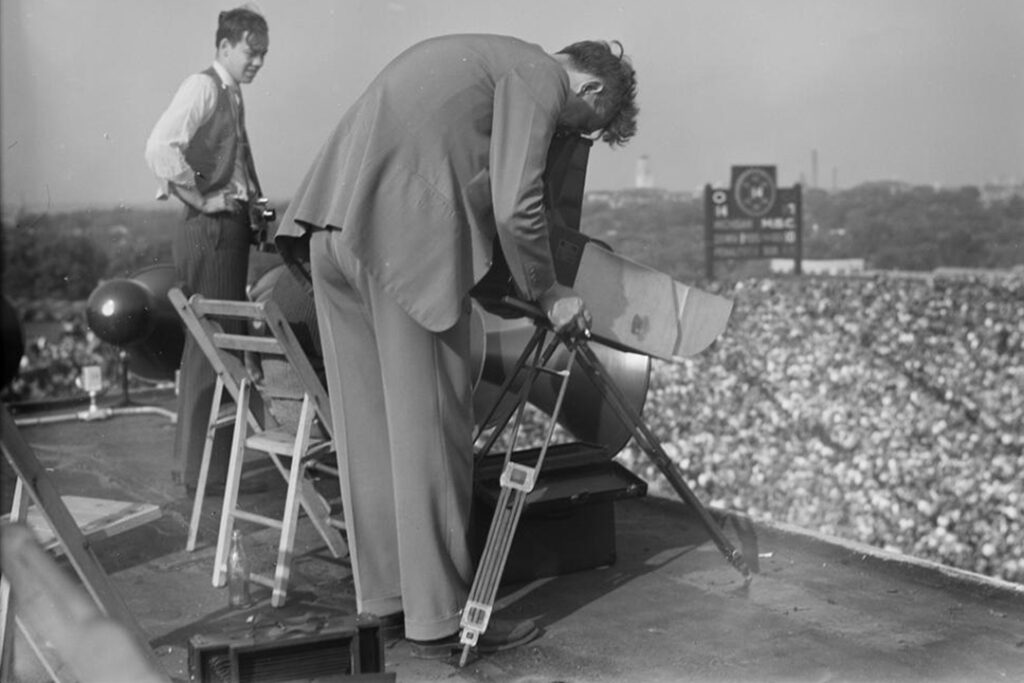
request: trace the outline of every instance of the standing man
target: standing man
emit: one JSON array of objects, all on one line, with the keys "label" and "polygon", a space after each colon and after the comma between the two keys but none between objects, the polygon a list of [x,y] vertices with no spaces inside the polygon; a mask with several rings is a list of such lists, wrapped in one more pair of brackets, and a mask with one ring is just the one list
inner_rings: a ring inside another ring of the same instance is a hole
[{"label": "standing man", "polygon": [[[269,46],[268,25],[261,15],[249,9],[239,8],[219,13],[215,59],[210,68],[186,78],[151,133],[146,146],[146,161],[161,183],[158,200],[174,194],[185,206],[183,225],[172,242],[173,260],[184,290],[213,298],[244,300],[252,235],[250,203],[262,196],[245,130],[241,85],[251,83],[263,64]],[[181,476],[190,496],[195,493],[216,375],[192,336],[187,337],[180,370],[178,417],[174,449],[177,476]],[[217,495],[223,492],[229,457],[231,430],[222,428],[215,439],[207,492]]]},{"label": "standing man", "polygon": [[[501,249],[523,297],[539,304],[559,330],[587,327],[590,317],[576,292],[556,283],[545,215],[543,173],[550,143],[556,131],[596,133],[611,145],[623,143],[635,133],[635,74],[628,60],[605,43],[583,41],[554,54],[515,38],[489,35],[458,35],[430,39],[409,49],[388,65],[340,120],[301,184],[279,228],[276,243],[285,258],[294,260],[307,246],[333,416],[358,609],[401,624],[418,657],[445,657],[458,642],[459,620],[475,572],[467,543],[473,473],[471,383],[469,368],[470,289],[488,271],[495,247]],[[482,653],[517,646],[537,636],[535,625],[494,619],[477,644]]]}]

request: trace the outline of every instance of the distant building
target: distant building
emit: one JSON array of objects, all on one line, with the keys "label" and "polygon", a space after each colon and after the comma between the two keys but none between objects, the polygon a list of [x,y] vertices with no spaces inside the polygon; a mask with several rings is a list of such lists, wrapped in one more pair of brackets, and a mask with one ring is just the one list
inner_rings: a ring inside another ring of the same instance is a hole
[{"label": "distant building", "polygon": [[654,188],[654,176],[650,169],[649,158],[647,155],[643,155],[638,159],[636,169],[635,188],[640,189],[649,189]]},{"label": "distant building", "polygon": [[1007,201],[1014,197],[1024,198],[1024,183],[1020,183],[1013,179],[1001,182],[990,182],[982,185],[978,188],[981,196],[981,201],[983,205],[988,206],[993,203]]},{"label": "distant building", "polygon": [[642,189],[631,188],[618,190],[597,190],[585,192],[584,203],[599,204],[604,204],[613,209],[657,203],[669,201],[686,202],[693,201],[695,196],[692,192],[684,191],[674,191],[658,188]]},{"label": "distant building", "polygon": [[[861,258],[853,258],[849,259],[803,259],[801,263],[802,272],[806,275],[846,275],[862,273],[865,269],[865,260]],[[794,268],[794,259],[770,259],[770,270],[774,273],[791,273]]]},{"label": "distant building", "polygon": [[1018,267],[1013,269],[997,268],[955,267],[940,267],[933,269],[932,275],[937,278],[991,280],[1000,280],[1017,276],[1017,273],[1024,272],[1019,265]]},{"label": "distant building", "polygon": [[887,191],[891,196],[899,195],[913,190],[915,185],[904,181],[894,180],[882,180],[878,181],[870,181],[862,183],[853,189],[879,189]]}]

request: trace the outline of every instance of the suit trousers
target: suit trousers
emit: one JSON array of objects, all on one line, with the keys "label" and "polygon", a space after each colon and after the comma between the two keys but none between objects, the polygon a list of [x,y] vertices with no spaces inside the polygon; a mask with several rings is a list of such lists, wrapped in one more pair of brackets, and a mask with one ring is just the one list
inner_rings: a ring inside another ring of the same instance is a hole
[{"label": "suit trousers", "polygon": [[467,296],[462,317],[452,328],[434,333],[419,325],[375,282],[341,243],[339,230],[314,231],[311,241],[311,269],[324,358],[358,610],[383,616],[404,610],[406,637],[423,641],[456,633],[473,575],[473,563],[468,546],[473,464],[472,435],[472,393],[469,360],[470,301]]},{"label": "suit trousers", "polygon": [[[250,241],[250,230],[247,216],[243,213],[203,214],[187,206],[183,226],[176,234],[172,243],[173,260],[185,295],[197,294],[216,299],[245,300]],[[174,444],[175,472],[187,486],[196,486],[216,379],[215,372],[191,333],[186,339],[179,374],[178,414]],[[226,481],[232,431],[230,426],[217,430],[212,453],[209,480],[213,484]]]}]

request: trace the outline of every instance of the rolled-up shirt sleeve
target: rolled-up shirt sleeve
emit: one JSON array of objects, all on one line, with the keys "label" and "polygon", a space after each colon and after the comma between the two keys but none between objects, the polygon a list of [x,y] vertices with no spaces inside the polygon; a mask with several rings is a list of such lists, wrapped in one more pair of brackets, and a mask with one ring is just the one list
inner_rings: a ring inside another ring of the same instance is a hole
[{"label": "rolled-up shirt sleeve", "polygon": [[167,198],[168,183],[190,189],[195,189],[194,171],[187,163],[184,154],[194,134],[211,116],[216,105],[217,91],[213,78],[200,74],[193,74],[184,80],[167,109],[160,117],[147,140],[145,154],[147,164],[159,181],[158,198]]},{"label": "rolled-up shirt sleeve", "polygon": [[524,295],[534,301],[556,282],[544,205],[544,187],[543,178],[549,146],[568,93],[568,82],[558,66],[527,64],[508,73],[495,83],[495,88],[490,153],[491,194],[498,237],[512,276]]}]

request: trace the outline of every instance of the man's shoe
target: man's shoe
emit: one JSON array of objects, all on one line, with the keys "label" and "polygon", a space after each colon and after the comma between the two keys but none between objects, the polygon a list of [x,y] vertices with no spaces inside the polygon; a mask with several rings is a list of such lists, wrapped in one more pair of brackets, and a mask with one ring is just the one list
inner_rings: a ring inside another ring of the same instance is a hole
[{"label": "man's shoe", "polygon": [[382,636],[387,643],[404,639],[405,635],[404,612],[398,612],[378,617],[378,621]]},{"label": "man's shoe", "polygon": [[[479,637],[476,648],[481,654],[488,654],[511,649],[532,641],[540,635],[540,631],[533,620],[514,621],[492,618],[486,631]],[[424,659],[446,659],[459,654],[462,648],[460,641],[460,630],[448,636],[428,641],[409,640],[413,657]]]},{"label": "man's shoe", "polygon": [[457,655],[461,647],[459,641],[460,631],[454,633],[444,637],[432,640],[420,640],[408,639],[411,646],[411,653],[414,658],[429,660],[443,660]]},{"label": "man's shoe", "polygon": [[530,642],[540,636],[540,630],[532,619],[527,619],[518,621],[499,619],[492,619],[489,624],[487,630],[478,638],[477,649],[480,653],[485,654],[511,649]]}]

